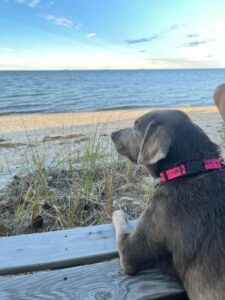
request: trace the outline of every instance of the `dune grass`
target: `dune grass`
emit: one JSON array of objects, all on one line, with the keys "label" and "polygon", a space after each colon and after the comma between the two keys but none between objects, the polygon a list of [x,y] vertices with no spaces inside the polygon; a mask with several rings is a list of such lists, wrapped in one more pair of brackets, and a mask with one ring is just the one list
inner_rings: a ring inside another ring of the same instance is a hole
[{"label": "dune grass", "polygon": [[24,168],[10,183],[5,194],[0,198],[0,211],[1,215],[0,230],[0,235],[9,235],[63,229],[111,222],[111,216],[114,209],[123,209],[130,218],[137,218],[150,201],[152,190],[152,182],[149,177],[146,169],[137,167],[127,160],[118,156],[109,137],[104,134],[102,126],[96,126],[94,133],[90,133],[91,137],[82,142],[82,150],[77,150],[71,141],[65,141],[62,151],[52,159],[48,160],[48,151],[54,144],[49,145],[49,141],[45,142],[46,147],[44,152],[39,153],[35,144],[28,139],[30,144],[25,160]]}]

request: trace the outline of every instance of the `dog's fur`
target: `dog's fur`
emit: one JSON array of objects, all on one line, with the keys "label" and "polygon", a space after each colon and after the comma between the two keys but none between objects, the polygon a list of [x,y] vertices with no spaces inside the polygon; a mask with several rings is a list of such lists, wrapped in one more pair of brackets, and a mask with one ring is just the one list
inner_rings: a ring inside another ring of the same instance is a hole
[{"label": "dog's fur", "polygon": [[[175,276],[181,281],[190,300],[225,300],[225,170],[214,170],[209,172],[203,173],[197,175],[179,178],[159,185],[155,188],[151,204],[143,213],[135,230],[131,232],[128,228],[126,215],[121,211],[114,211],[113,220],[120,257],[121,266],[127,274],[133,274],[147,266],[157,267],[163,271]],[[200,127],[193,123],[187,115],[180,111],[174,110],[163,110],[150,112],[136,120],[134,127],[120,130],[112,133],[112,138],[117,150],[120,154],[129,158],[132,162],[144,165],[148,168],[152,176],[159,177],[160,171],[171,168],[182,162],[196,160],[200,161],[220,156],[220,148],[212,142]]]}]

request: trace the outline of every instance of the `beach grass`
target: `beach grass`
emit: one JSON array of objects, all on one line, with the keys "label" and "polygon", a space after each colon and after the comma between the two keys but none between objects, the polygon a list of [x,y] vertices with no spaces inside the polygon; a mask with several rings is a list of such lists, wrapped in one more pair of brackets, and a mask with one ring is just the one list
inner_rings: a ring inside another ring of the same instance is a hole
[{"label": "beach grass", "polygon": [[123,209],[131,219],[137,218],[148,204],[150,200],[153,186],[146,169],[138,167],[127,160],[118,156],[110,139],[105,133],[106,124],[99,123],[90,134],[89,138],[83,139],[81,149],[77,149],[71,140],[63,139],[63,149],[49,161],[48,152],[55,142],[49,147],[49,140],[45,141],[44,151],[38,152],[35,142],[30,140],[28,132],[26,133],[29,144],[24,159],[24,168],[20,170],[7,187],[7,192],[1,197],[0,206],[1,219],[0,224],[0,235],[9,235],[56,230],[111,222],[111,216],[114,209]]}]

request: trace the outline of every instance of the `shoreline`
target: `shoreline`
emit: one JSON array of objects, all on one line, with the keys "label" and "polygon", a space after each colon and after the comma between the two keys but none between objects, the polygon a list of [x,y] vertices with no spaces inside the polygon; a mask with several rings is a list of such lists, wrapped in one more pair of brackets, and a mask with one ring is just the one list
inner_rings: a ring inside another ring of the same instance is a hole
[{"label": "shoreline", "polygon": [[113,110],[101,111],[85,112],[51,113],[23,114],[0,115],[0,132],[1,134],[13,132],[17,132],[29,130],[29,131],[62,127],[67,127],[80,126],[101,123],[105,123],[118,122],[135,119],[144,114],[155,109],[176,109],[181,110],[189,114],[204,114],[217,113],[219,114],[217,108],[213,105],[206,106],[187,106],[164,108],[154,108],[122,110]]},{"label": "shoreline", "polygon": [[[104,151],[106,157],[117,155],[110,137],[112,131],[127,127],[132,126],[135,119],[152,110],[150,109],[140,110],[131,110],[69,113],[26,115],[14,115],[0,116],[0,149],[1,153],[0,162],[0,194],[15,175],[26,169],[31,163],[34,154],[38,156],[46,165],[53,163],[57,160],[64,161],[68,156],[68,151],[72,150],[71,157],[75,157],[80,156],[87,145],[92,145],[93,141],[97,134],[101,135],[101,147]],[[187,113],[195,123],[201,127],[209,136],[214,142],[222,146],[224,152],[225,146],[225,142],[224,135],[220,134],[225,131],[225,124],[215,106],[200,106],[196,107],[176,107]]]}]

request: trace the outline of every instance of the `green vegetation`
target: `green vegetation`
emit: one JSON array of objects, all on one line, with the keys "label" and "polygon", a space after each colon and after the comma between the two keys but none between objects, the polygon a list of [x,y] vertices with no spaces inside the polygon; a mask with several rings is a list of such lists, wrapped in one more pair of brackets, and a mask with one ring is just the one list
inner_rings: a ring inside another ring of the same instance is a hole
[{"label": "green vegetation", "polygon": [[6,193],[0,198],[0,211],[1,215],[0,226],[0,235],[6,235],[55,230],[111,222],[111,216],[114,209],[122,209],[128,214],[130,218],[137,218],[147,205],[151,197],[152,189],[152,183],[149,177],[146,169],[138,167],[128,161],[118,156],[109,137],[102,133],[102,129],[98,127],[94,134],[90,134],[89,138],[82,142],[82,150],[77,150],[71,142],[65,139],[63,150],[51,160],[47,159],[50,146],[46,146],[44,153],[39,153],[35,144],[30,142],[30,146],[26,158],[26,163],[18,176],[14,176],[13,180],[9,185]]}]

